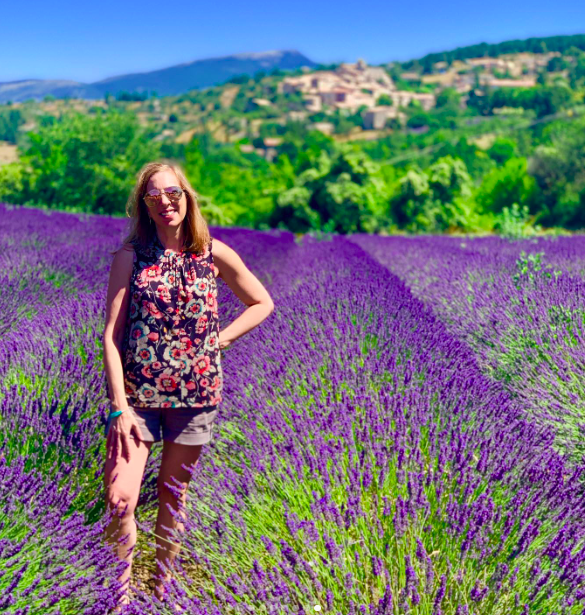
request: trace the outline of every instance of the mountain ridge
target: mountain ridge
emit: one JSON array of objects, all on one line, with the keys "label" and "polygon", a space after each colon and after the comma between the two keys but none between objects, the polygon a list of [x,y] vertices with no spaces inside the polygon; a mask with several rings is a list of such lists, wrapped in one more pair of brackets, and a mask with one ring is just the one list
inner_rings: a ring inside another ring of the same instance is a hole
[{"label": "mountain ridge", "polygon": [[24,79],[8,82],[0,82],[0,104],[8,101],[19,102],[32,98],[38,100],[49,94],[61,99],[66,96],[87,99],[101,99],[108,93],[114,95],[123,91],[142,93],[155,92],[160,96],[177,95],[193,89],[200,89],[220,84],[239,74],[254,74],[260,71],[268,72],[275,69],[292,70],[305,66],[312,69],[317,64],[296,50],[270,50],[263,52],[248,52],[195,60],[152,71],[117,75],[91,83],[86,83],[61,79]]}]

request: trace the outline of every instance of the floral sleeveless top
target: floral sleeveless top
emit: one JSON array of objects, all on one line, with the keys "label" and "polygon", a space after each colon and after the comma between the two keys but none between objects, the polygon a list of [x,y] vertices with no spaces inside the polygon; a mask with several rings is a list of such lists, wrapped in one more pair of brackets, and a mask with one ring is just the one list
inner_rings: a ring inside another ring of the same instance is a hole
[{"label": "floral sleeveless top", "polygon": [[195,254],[184,251],[174,252],[165,248],[156,234],[146,248],[134,243],[134,263],[130,283],[130,301],[123,348],[125,390],[129,405],[144,408],[152,407],[197,408],[217,405],[222,399],[223,377],[219,344],[219,325],[216,278],[218,271],[213,262],[211,241],[202,254]]}]

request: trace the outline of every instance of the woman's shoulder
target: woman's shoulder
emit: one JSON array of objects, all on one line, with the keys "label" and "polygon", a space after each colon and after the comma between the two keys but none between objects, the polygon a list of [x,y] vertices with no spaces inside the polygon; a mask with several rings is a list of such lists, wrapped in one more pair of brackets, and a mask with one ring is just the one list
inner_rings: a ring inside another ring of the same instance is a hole
[{"label": "woman's shoulder", "polygon": [[130,244],[123,243],[119,249],[115,252],[111,267],[111,275],[124,280],[130,276],[133,268],[133,264],[135,260],[135,254]]},{"label": "woman's shoulder", "polygon": [[128,252],[134,252],[134,260],[138,259],[143,260],[151,256],[155,253],[156,247],[152,241],[143,244],[139,238],[136,237],[122,244],[122,249]]},{"label": "woman's shoulder", "polygon": [[213,262],[218,271],[217,277],[223,277],[222,273],[230,271],[234,272],[239,271],[245,266],[239,254],[227,244],[215,238],[212,239]]},{"label": "woman's shoulder", "polygon": [[212,236],[210,243],[211,249],[214,255],[221,257],[227,251],[232,250],[227,244]]},{"label": "woman's shoulder", "polygon": [[[130,241],[132,242],[127,242],[122,244],[120,250],[126,253],[131,260],[135,261],[137,257],[137,253],[139,252],[139,245],[134,241]],[[128,255],[132,255],[131,257]]]}]

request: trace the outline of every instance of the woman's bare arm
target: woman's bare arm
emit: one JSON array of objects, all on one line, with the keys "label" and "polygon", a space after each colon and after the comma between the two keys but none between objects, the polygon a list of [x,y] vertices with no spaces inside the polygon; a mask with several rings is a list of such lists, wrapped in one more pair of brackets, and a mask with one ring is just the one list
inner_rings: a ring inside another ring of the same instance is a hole
[{"label": "woman's bare arm", "polygon": [[212,248],[215,266],[219,269],[218,277],[222,278],[234,293],[248,308],[228,326],[220,332],[219,348],[223,348],[258,325],[274,311],[274,304],[269,294],[262,284],[246,266],[238,254],[226,244],[213,238]]},{"label": "woman's bare arm", "polygon": [[124,410],[128,408],[124,382],[122,347],[128,311],[130,296],[130,278],[132,273],[134,254],[133,247],[126,243],[115,255],[111,266],[107,294],[105,327],[103,337],[103,358],[108,387],[109,396],[113,406],[118,409]]}]

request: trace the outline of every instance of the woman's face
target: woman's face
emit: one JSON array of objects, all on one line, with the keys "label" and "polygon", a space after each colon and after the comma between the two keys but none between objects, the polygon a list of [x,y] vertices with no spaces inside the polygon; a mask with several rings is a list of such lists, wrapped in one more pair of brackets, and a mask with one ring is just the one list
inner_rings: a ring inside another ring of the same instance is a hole
[{"label": "woman's face", "polygon": [[155,189],[161,190],[162,195],[160,201],[152,207],[147,208],[152,219],[159,228],[166,227],[181,227],[187,211],[187,199],[184,191],[178,202],[172,202],[166,194],[162,191],[172,186],[180,187],[180,183],[173,170],[167,170],[162,170],[152,175],[146,187],[145,192]]}]

